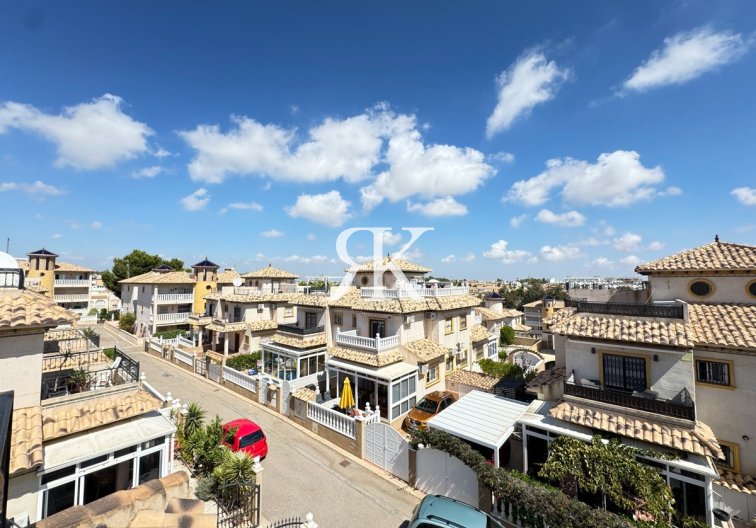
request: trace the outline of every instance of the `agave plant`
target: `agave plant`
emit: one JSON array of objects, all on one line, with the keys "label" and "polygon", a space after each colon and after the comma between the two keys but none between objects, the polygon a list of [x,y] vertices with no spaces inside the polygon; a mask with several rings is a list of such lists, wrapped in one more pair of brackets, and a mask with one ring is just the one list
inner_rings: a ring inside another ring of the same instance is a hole
[{"label": "agave plant", "polygon": [[221,462],[215,469],[213,474],[222,486],[240,485],[246,485],[254,482],[255,478],[254,461],[249,454],[242,452],[236,452],[226,449],[223,453],[223,457]]},{"label": "agave plant", "polygon": [[183,420],[183,428],[184,438],[189,439],[192,435],[203,427],[206,412],[197,402],[193,402],[188,405]]}]

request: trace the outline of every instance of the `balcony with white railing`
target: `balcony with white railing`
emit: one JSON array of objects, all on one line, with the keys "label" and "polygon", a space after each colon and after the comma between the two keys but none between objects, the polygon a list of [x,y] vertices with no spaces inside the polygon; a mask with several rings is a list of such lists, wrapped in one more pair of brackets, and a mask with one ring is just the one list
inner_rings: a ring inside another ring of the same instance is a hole
[{"label": "balcony with white railing", "polygon": [[172,312],[170,313],[159,313],[154,316],[154,320],[158,325],[165,324],[178,324],[187,322],[189,317],[191,314],[188,312]]},{"label": "balcony with white railing", "polygon": [[54,295],[55,302],[63,303],[70,302],[86,302],[90,299],[88,294],[62,294],[60,295]]},{"label": "balcony with white railing", "polygon": [[158,294],[156,299],[158,304],[169,304],[188,303],[192,303],[194,299],[194,293],[170,293],[168,294]]},{"label": "balcony with white railing", "polygon": [[365,337],[357,335],[357,330],[352,330],[344,332],[337,329],[336,342],[340,345],[367,350],[374,352],[380,352],[394,348],[400,345],[400,335],[395,335],[386,337],[382,337],[378,334],[374,337]]},{"label": "balcony with white railing", "polygon": [[80,280],[78,279],[57,279],[53,282],[55,287],[90,287],[91,281],[87,279]]},{"label": "balcony with white railing", "polygon": [[280,284],[276,285],[265,285],[261,287],[252,287],[246,286],[233,288],[233,294],[238,295],[254,295],[265,294],[288,293],[297,293],[298,289],[296,284]]},{"label": "balcony with white railing", "polygon": [[409,284],[398,286],[394,288],[378,287],[364,287],[360,290],[362,298],[383,299],[393,299],[417,297],[423,298],[432,297],[441,297],[461,295],[465,295],[469,293],[469,286],[455,286],[450,283],[428,283],[424,284]]}]

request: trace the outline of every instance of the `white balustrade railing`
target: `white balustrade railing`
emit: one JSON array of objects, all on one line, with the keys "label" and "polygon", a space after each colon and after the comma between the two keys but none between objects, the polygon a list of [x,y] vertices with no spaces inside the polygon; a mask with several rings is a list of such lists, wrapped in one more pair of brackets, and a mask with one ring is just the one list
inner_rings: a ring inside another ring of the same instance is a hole
[{"label": "white balustrade railing", "polygon": [[189,365],[194,366],[194,354],[185,352],[180,349],[176,348],[173,352],[174,358],[178,359],[177,360]]},{"label": "white balustrade railing", "polygon": [[400,342],[400,338],[398,334],[393,336],[383,337],[379,335],[373,338],[360,336],[356,334],[356,330],[352,330],[345,332],[337,331],[336,340],[338,344],[365,349],[372,351],[379,352],[399,346]]},{"label": "white balustrade railing", "polygon": [[156,299],[158,303],[191,303],[194,299],[194,295],[191,293],[173,293],[169,294],[158,294]]},{"label": "white balustrade railing", "polygon": [[256,377],[250,376],[227,366],[223,366],[223,376],[224,380],[257,394],[257,387],[258,381]]},{"label": "white balustrade railing", "polygon": [[80,302],[89,300],[89,294],[63,294],[61,295],[54,295],[54,300],[57,302]]},{"label": "white balustrade railing", "polygon": [[82,280],[76,279],[56,279],[53,284],[57,287],[90,287],[91,281],[87,279]]},{"label": "white balustrade railing", "polygon": [[155,320],[159,323],[176,323],[183,322],[187,321],[190,314],[189,312],[184,313],[176,312],[170,313],[159,313],[155,315]]},{"label": "white balustrade railing", "polygon": [[355,439],[355,419],[346,415],[328,408],[321,406],[314,402],[308,400],[307,416],[309,419],[318,423],[350,438]]},{"label": "white balustrade railing", "polygon": [[376,287],[364,287],[360,290],[362,298],[388,298],[433,297],[440,297],[462,295],[468,294],[470,289],[466,286],[456,286],[446,285],[442,287],[435,285],[429,287],[408,285],[394,288]]},{"label": "white balustrade railing", "polygon": [[267,285],[259,287],[233,287],[233,293],[237,295],[255,295],[260,294],[283,293],[297,293],[298,289],[297,284],[281,284],[277,285]]},{"label": "white balustrade railing", "polygon": [[182,346],[188,348],[193,348],[195,345],[194,341],[183,336],[179,336],[178,338],[177,336],[177,344],[178,346]]}]

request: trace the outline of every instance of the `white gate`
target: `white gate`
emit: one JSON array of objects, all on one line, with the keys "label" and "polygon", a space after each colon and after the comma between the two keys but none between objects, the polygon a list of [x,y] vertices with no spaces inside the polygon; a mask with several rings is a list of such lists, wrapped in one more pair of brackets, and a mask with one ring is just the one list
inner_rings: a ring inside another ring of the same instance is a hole
[{"label": "white gate", "polygon": [[478,479],[476,473],[460,460],[442,451],[430,448],[417,450],[416,465],[416,488],[428,494],[438,494],[459,500],[477,508],[479,504]]},{"label": "white gate", "polygon": [[365,427],[365,454],[367,460],[385,469],[406,482],[409,478],[409,445],[399,432],[389,425],[382,423],[367,423]]},{"label": "white gate", "polygon": [[217,363],[210,362],[208,368],[208,377],[213,381],[220,383],[221,379],[221,365]]}]

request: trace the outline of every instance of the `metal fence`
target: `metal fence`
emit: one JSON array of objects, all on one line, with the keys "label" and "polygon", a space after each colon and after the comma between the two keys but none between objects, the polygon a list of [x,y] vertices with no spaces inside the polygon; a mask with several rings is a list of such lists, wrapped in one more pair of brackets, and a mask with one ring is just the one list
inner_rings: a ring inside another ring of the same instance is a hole
[{"label": "metal fence", "polygon": [[299,528],[303,525],[303,520],[298,517],[288,518],[282,519],[278,521],[267,525],[266,528]]},{"label": "metal fence", "polygon": [[218,507],[217,522],[217,528],[258,528],[260,521],[260,486],[254,482],[228,485],[220,488],[215,499]]}]

